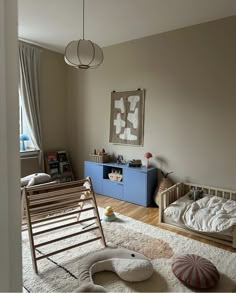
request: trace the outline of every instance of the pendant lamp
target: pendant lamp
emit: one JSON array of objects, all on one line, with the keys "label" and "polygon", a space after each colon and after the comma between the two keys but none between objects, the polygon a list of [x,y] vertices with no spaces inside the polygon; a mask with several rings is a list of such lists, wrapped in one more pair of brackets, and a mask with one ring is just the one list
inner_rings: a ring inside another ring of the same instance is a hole
[{"label": "pendant lamp", "polygon": [[90,69],[88,68],[94,69],[100,66],[100,65],[103,61],[103,53],[101,48],[96,44],[89,40],[85,40],[84,37],[84,17],[85,5],[84,0],[83,1],[83,39],[71,41],[67,46],[65,50],[64,58],[66,63],[71,66],[78,68],[85,69]]}]

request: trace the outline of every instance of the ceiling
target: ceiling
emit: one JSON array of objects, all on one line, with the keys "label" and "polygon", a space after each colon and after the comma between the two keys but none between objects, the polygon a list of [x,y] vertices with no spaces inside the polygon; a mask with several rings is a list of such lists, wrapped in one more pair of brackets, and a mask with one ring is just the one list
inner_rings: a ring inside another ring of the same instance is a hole
[{"label": "ceiling", "polygon": [[[85,0],[85,39],[89,39],[103,47],[147,36],[213,20],[229,16],[236,15],[236,0]],[[55,51],[60,52],[64,52],[65,46],[72,40],[78,39],[82,38],[82,0],[18,0],[19,20],[19,38],[24,39]]]}]

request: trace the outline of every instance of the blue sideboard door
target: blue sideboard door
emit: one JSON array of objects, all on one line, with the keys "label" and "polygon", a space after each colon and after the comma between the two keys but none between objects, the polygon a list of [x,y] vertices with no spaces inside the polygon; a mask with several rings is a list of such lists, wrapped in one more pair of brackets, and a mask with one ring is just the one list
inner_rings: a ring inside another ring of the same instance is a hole
[{"label": "blue sideboard door", "polygon": [[147,206],[147,172],[139,170],[133,170],[130,168],[128,169],[124,169],[123,173],[124,183],[124,200],[140,205],[145,206]]},{"label": "blue sideboard door", "polygon": [[84,164],[84,174],[86,178],[87,176],[91,177],[92,183],[94,190],[94,192],[99,194],[103,194],[102,183],[103,170],[103,166],[97,163],[85,161]]},{"label": "blue sideboard door", "polygon": [[103,180],[103,194],[107,196],[109,196],[122,200],[123,198],[123,184],[122,182],[114,181],[110,181],[109,179],[107,180]]}]

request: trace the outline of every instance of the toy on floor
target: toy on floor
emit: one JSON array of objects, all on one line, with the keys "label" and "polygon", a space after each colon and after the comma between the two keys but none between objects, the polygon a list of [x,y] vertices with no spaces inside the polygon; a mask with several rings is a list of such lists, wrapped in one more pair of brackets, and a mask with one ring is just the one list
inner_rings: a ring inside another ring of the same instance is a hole
[{"label": "toy on floor", "polygon": [[123,280],[131,282],[137,282],[146,280],[152,276],[153,272],[153,268],[152,264],[148,258],[141,254],[127,249],[121,248],[105,248],[105,249],[92,253],[81,259],[79,263],[79,272],[78,276],[80,287],[73,292],[106,292],[104,287],[93,283],[93,274],[104,271],[111,271],[115,273]]},{"label": "toy on floor", "polygon": [[[103,215],[101,219],[100,218],[101,222],[103,220],[109,222],[110,222],[116,219],[116,217],[113,211],[113,208],[110,206],[106,206],[108,207],[105,207],[103,211]],[[97,222],[93,222],[95,223],[92,223],[83,227],[82,229],[86,229],[91,226],[95,224]]]},{"label": "toy on floor", "polygon": [[47,183],[51,181],[52,179],[50,175],[45,173],[37,173],[33,174],[26,176],[22,178],[21,179],[21,187],[27,186],[27,187],[40,184]]},{"label": "toy on floor", "polygon": [[115,220],[116,217],[113,211],[113,208],[111,206],[107,206],[104,210],[103,212],[103,216],[102,220],[107,221],[111,221]]}]

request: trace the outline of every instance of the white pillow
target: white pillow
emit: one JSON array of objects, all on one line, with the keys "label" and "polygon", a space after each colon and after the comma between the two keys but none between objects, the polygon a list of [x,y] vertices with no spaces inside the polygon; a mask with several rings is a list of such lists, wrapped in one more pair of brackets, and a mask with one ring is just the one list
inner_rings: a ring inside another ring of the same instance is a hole
[{"label": "white pillow", "polygon": [[39,184],[46,183],[51,181],[51,176],[49,174],[43,173],[34,173],[36,174],[32,174],[25,177],[21,178],[21,187],[26,186],[31,186]]}]

